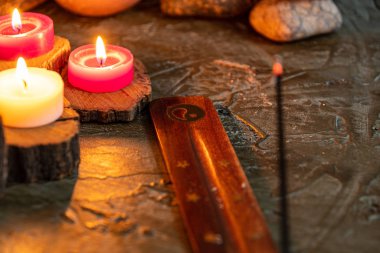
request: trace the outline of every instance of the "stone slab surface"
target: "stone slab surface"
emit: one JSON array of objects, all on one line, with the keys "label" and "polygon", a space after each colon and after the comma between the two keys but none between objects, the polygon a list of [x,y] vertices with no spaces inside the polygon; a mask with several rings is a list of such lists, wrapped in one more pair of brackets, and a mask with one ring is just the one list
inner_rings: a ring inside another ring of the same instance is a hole
[{"label": "stone slab surface", "polygon": [[[270,68],[273,53],[283,56],[286,70],[284,84],[288,155],[290,170],[290,194],[293,249],[295,253],[320,252],[375,252],[379,249],[380,201],[380,29],[380,14],[378,1],[336,0],[345,21],[338,33],[289,44],[273,44],[257,35],[249,26],[248,17],[234,20],[174,19],[161,17],[158,1],[149,0],[122,14],[103,19],[77,17],[64,11],[52,2],[42,5],[37,10],[53,17],[57,34],[69,38],[73,48],[92,42],[100,32],[109,43],[124,45],[130,48],[134,54],[146,64],[152,80],[154,98],[176,95],[207,95],[216,102],[224,104],[233,112],[254,123],[268,137],[258,139],[254,133],[241,135],[245,131],[232,125],[229,130],[235,148],[263,210],[274,237],[278,242],[278,187],[276,161],[276,134],[274,89],[270,81]],[[82,161],[78,179],[35,185],[17,185],[7,189],[5,197],[0,200],[0,252],[106,252],[129,252],[182,253],[190,251],[180,218],[171,186],[167,181],[167,176],[152,127],[147,116],[129,124],[83,125],[81,131],[81,143]]]}]

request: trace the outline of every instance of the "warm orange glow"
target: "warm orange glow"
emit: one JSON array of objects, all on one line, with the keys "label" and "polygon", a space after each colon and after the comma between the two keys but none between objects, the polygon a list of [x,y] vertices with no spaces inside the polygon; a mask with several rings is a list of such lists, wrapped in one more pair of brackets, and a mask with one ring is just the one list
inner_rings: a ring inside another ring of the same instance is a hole
[{"label": "warm orange glow", "polygon": [[279,76],[283,74],[283,68],[281,63],[277,62],[276,61],[273,65],[273,74],[277,76]]},{"label": "warm orange glow", "polygon": [[16,74],[16,75],[19,81],[23,83],[25,89],[27,88],[28,72],[27,66],[25,61],[24,58],[20,57],[19,57],[17,61]]},{"label": "warm orange glow", "polygon": [[97,37],[96,46],[96,57],[98,61],[98,63],[102,66],[104,65],[107,58],[105,47],[104,43],[101,37],[99,36]]},{"label": "warm orange glow", "polygon": [[20,32],[22,28],[22,26],[21,17],[19,12],[17,8],[15,8],[12,15],[12,27],[14,31]]}]

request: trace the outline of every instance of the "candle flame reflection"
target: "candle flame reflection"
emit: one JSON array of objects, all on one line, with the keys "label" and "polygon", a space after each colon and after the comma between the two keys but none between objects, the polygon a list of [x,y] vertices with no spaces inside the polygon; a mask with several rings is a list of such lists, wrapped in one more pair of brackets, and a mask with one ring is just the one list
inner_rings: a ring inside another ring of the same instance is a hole
[{"label": "candle flame reflection", "polygon": [[97,37],[96,46],[96,57],[98,62],[102,67],[105,64],[107,57],[104,43],[101,37],[99,36]]},{"label": "candle flame reflection", "polygon": [[15,8],[13,12],[12,19],[12,29],[17,32],[20,33],[22,28],[22,26],[21,17],[19,12],[17,8]]},{"label": "candle flame reflection", "polygon": [[23,57],[19,57],[17,61],[16,74],[17,77],[23,85],[26,90],[27,88],[27,82],[29,74],[28,71],[26,63]]}]

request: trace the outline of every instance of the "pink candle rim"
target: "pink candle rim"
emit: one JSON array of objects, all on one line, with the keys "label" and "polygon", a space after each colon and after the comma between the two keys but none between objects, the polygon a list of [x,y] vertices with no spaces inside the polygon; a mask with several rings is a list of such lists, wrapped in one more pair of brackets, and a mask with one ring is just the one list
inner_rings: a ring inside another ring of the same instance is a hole
[{"label": "pink candle rim", "polygon": [[82,58],[87,56],[88,59],[96,57],[96,45],[92,44],[88,44],[77,48],[70,53],[68,68],[68,82],[74,87],[85,91],[97,93],[105,93],[118,91],[131,84],[134,78],[134,63],[133,65],[134,58],[132,53],[126,48],[114,45],[106,45],[106,51],[108,56],[111,55],[118,58],[123,57],[119,62],[112,65],[98,68],[85,65],[86,60]]},{"label": "pink candle rim", "polygon": [[21,15],[22,22],[26,22],[26,20],[37,26],[28,32],[17,34],[2,34],[1,31],[11,26],[12,19],[11,15],[0,16],[0,60],[14,60],[21,56],[25,58],[32,58],[37,57],[46,53],[53,49],[54,45],[54,24],[51,18],[43,14],[30,12],[26,12]]}]

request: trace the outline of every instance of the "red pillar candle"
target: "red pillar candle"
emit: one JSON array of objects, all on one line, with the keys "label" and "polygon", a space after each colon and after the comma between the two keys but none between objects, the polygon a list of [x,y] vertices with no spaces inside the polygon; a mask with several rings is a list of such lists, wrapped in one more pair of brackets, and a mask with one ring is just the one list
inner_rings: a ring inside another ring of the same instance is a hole
[{"label": "red pillar candle", "polygon": [[77,48],[70,54],[68,66],[68,80],[71,85],[79,89],[89,92],[97,93],[114,92],[119,90],[127,86],[133,81],[134,73],[133,56],[131,52],[125,48],[117,46],[111,45],[104,46],[102,39],[99,36],[96,45],[87,45]]},{"label": "red pillar candle", "polygon": [[21,56],[25,58],[31,58],[39,56],[48,52],[54,47],[54,28],[53,21],[48,16],[36,13],[23,13],[21,17],[16,8],[12,16],[10,15],[0,17],[0,60],[15,60]]}]

